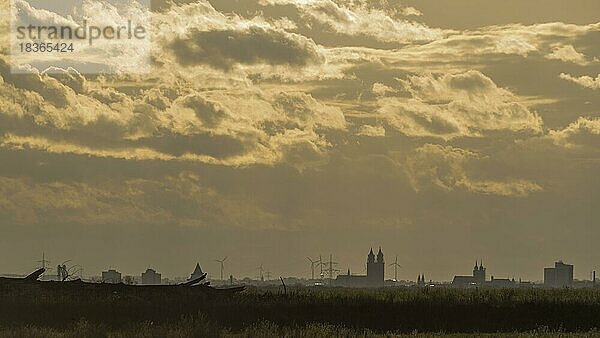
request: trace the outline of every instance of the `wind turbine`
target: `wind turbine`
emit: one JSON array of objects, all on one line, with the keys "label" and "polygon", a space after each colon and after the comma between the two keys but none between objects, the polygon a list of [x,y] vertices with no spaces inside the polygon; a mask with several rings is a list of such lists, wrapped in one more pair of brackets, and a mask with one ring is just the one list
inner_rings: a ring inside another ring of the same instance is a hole
[{"label": "wind turbine", "polygon": [[215,261],[220,263],[220,280],[223,281],[224,262],[226,261],[228,257],[226,255],[223,259],[219,260],[215,260]]},{"label": "wind turbine", "polygon": [[321,258],[318,259],[313,261],[310,257],[305,257],[310,261],[311,265],[311,279],[314,280],[315,266],[317,263],[321,264]]},{"label": "wind turbine", "polygon": [[57,276],[60,281],[64,281],[68,278],[71,277],[71,271],[68,270],[66,266],[66,263],[71,262],[71,260],[67,260],[57,266]]},{"label": "wind turbine", "polygon": [[398,264],[398,260],[396,255],[394,262],[390,264],[390,266],[394,266],[394,280],[397,281],[397,268],[402,268],[402,266]]},{"label": "wind turbine", "polygon": [[73,277],[75,274],[79,273],[81,280],[82,278],[82,274],[83,268],[82,266],[77,264],[72,266],[68,269],[67,270],[67,274],[66,279]]}]

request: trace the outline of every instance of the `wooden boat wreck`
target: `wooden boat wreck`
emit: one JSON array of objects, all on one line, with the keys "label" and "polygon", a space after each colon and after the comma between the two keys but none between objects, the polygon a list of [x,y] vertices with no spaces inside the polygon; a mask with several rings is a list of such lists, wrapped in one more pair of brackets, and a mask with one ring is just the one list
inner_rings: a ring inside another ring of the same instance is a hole
[{"label": "wooden boat wreck", "polygon": [[131,291],[136,293],[143,292],[183,291],[187,291],[205,293],[211,295],[231,295],[245,290],[245,286],[236,286],[220,288],[211,286],[209,281],[205,281],[207,274],[205,273],[199,277],[183,283],[172,285],[130,285],[122,283],[105,283],[85,282],[80,279],[57,281],[43,281],[39,280],[46,270],[43,267],[22,278],[16,278],[0,277],[0,288],[3,286],[21,286],[26,289],[53,289],[51,290],[63,289],[93,291],[106,291],[114,293],[121,292],[125,293]]}]

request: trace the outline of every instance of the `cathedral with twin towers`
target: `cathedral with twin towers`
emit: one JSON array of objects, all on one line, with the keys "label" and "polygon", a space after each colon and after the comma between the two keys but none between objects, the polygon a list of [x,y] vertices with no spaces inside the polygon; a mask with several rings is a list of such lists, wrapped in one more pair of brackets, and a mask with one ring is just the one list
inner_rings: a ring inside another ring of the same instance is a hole
[{"label": "cathedral with twin towers", "polygon": [[384,255],[380,247],[377,255],[374,254],[372,247],[367,257],[367,265],[366,269],[367,273],[366,275],[352,275],[348,268],[347,274],[338,275],[334,283],[339,286],[354,287],[380,287],[384,285],[385,268]]}]

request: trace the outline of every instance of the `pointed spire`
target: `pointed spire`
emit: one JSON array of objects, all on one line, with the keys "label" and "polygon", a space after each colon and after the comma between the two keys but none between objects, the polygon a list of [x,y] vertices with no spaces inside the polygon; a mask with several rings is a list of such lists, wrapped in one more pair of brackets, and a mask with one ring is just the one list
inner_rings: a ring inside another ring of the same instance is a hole
[{"label": "pointed spire", "polygon": [[198,262],[194,270],[194,273],[197,273],[202,274],[203,272],[199,264]]},{"label": "pointed spire", "polygon": [[199,277],[203,275],[204,273],[201,268],[198,262],[196,265],[196,266],[189,279],[194,279]]},{"label": "pointed spire", "polygon": [[377,262],[382,263],[384,262],[384,255],[381,249],[381,247],[379,247],[379,250],[377,256]]}]

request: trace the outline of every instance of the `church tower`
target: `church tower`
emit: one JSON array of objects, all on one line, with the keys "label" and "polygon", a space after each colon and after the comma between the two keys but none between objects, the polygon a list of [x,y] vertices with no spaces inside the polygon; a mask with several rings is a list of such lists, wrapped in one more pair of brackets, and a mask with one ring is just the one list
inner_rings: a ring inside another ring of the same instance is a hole
[{"label": "church tower", "polygon": [[475,283],[480,284],[484,284],[485,280],[486,280],[486,268],[483,266],[482,261],[479,263],[479,267],[477,262],[477,260],[475,266],[473,270],[473,275]]},{"label": "church tower", "polygon": [[371,286],[378,287],[384,285],[384,268],[385,270],[384,256],[382,251],[380,247],[376,259],[371,247],[367,260],[367,278],[368,282]]},{"label": "church tower", "polygon": [[376,265],[377,263],[377,281],[378,285],[382,286],[384,285],[385,275],[385,269],[384,256],[380,246],[378,251]]},{"label": "church tower", "polygon": [[486,269],[483,265],[482,261],[481,260],[480,265],[478,277],[478,281],[476,281],[480,284],[484,284],[484,283],[486,280]]},{"label": "church tower", "polygon": [[368,284],[373,284],[373,277],[375,273],[375,256],[373,252],[372,247],[367,258],[367,280]]}]

